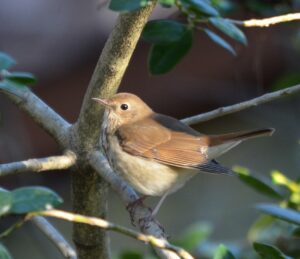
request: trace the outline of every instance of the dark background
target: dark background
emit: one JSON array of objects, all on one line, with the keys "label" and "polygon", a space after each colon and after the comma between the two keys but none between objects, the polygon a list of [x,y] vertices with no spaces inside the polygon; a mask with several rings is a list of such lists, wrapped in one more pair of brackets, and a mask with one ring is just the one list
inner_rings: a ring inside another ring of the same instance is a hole
[{"label": "dark background", "polygon": [[[232,42],[239,56],[234,57],[213,43],[201,33],[196,34],[192,50],[172,72],[162,76],[151,76],[147,70],[147,56],[150,46],[143,42],[139,42],[119,90],[135,93],[145,100],[155,111],[182,118],[246,100],[273,90],[284,79],[290,84],[297,83],[299,78],[300,32],[298,22],[274,26],[270,28],[249,28],[244,30],[248,38],[249,46],[245,47]],[[74,122],[78,116],[84,93],[104,43],[114,23],[116,15],[105,7],[99,8],[100,1],[21,0],[17,1],[2,0],[0,11],[0,50],[9,53],[19,62],[15,70],[32,72],[38,77],[38,84],[32,87],[33,91],[70,122]],[[213,239],[218,240],[243,240],[246,236],[247,230],[258,214],[253,207],[256,202],[267,201],[264,197],[247,188],[235,178],[201,174],[179,191],[168,198],[159,212],[158,218],[172,237],[176,237],[189,225],[198,221],[209,221],[214,227]],[[252,140],[242,144],[218,160],[228,166],[239,165],[248,167],[258,174],[267,176],[271,170],[278,169],[292,178],[299,175],[299,122],[298,117],[300,94],[198,125],[197,129],[204,133],[211,134],[264,127],[275,127],[277,133],[271,138],[263,138]],[[52,139],[4,97],[0,95],[0,164],[30,158],[60,154],[58,147]],[[16,231],[3,241],[15,258],[61,258],[51,244],[30,222],[25,227]],[[66,171],[35,174],[31,173],[0,178],[0,185],[9,189],[29,185],[42,185],[51,187],[65,199],[63,209],[70,210],[70,172]],[[109,219],[117,223],[130,226],[128,215],[118,197],[111,190],[109,205]],[[112,239],[113,252],[117,252],[125,248],[138,247],[143,251],[146,247],[126,237],[113,234]],[[152,18],[176,17],[174,10],[157,8]],[[52,221],[71,240],[71,224],[60,221]],[[253,17],[251,13],[240,11],[234,15],[242,19]],[[6,229],[8,221],[1,221],[0,228]],[[149,205],[158,201],[149,199]]]}]

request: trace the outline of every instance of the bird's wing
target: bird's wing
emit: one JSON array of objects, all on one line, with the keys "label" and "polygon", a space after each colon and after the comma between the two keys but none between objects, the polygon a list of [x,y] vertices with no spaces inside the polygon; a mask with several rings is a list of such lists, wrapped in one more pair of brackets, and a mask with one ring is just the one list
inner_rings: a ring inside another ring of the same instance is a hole
[{"label": "bird's wing", "polygon": [[129,125],[123,125],[117,132],[120,144],[124,151],[134,155],[150,159],[156,160],[162,163],[178,167],[198,169],[204,171],[214,173],[229,173],[230,170],[220,165],[207,156],[207,151],[209,147],[210,136],[202,135],[188,126],[173,118],[163,115],[155,114],[150,118],[146,118],[141,121],[136,122]]}]

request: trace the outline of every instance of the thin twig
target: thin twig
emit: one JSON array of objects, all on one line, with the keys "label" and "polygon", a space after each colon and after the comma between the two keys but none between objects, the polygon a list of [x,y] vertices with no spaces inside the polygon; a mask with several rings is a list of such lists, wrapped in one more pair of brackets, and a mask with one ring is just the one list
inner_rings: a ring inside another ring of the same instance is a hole
[{"label": "thin twig", "polygon": [[32,217],[32,222],[37,226],[40,231],[44,233],[47,238],[54,244],[65,258],[73,259],[77,259],[77,256],[75,251],[72,247],[65,239],[57,229],[47,220],[43,217],[41,216],[37,216],[33,218]]},{"label": "thin twig", "polygon": [[141,233],[124,227],[107,221],[99,218],[85,216],[81,215],[58,210],[46,210],[48,211],[33,212],[28,214],[27,217],[29,219],[38,215],[40,216],[53,217],[73,222],[82,223],[102,228],[103,229],[120,233],[159,248],[169,250],[175,252],[180,258],[187,259],[191,259],[193,258],[188,252],[181,248],[173,245],[169,244],[166,240],[157,238],[151,235],[146,235]]},{"label": "thin twig", "polygon": [[21,173],[28,172],[38,172],[52,170],[58,170],[67,169],[74,165],[76,160],[75,155],[70,152],[64,155],[48,157],[44,158],[34,159],[30,159],[22,161],[9,163],[5,164],[0,164],[0,177],[3,176],[11,174]]},{"label": "thin twig", "polygon": [[291,13],[289,14],[271,17],[270,18],[258,19],[253,19],[242,21],[230,19],[227,19],[234,23],[241,26],[248,27],[267,27],[276,24],[285,22],[289,22],[293,21],[300,20],[300,13]]},{"label": "thin twig", "polygon": [[7,237],[9,235],[14,231],[19,228],[26,222],[26,218],[24,219],[18,220],[18,221],[5,230],[1,233],[0,234],[0,239],[3,238]]},{"label": "thin twig", "polygon": [[3,86],[3,84],[0,88],[0,92],[4,94],[20,108],[24,111],[39,125],[57,141],[57,142],[65,147],[67,146],[68,140],[69,129],[71,125],[57,113],[44,102],[33,93],[29,88],[25,87],[17,87],[12,85],[8,86]]},{"label": "thin twig", "polygon": [[243,102],[228,106],[219,108],[211,111],[190,117],[182,119],[181,121],[189,125],[191,125],[210,120],[226,115],[238,112],[243,110],[246,109],[257,106],[261,104],[269,102],[280,98],[284,96],[288,96],[295,93],[300,92],[300,84],[285,89],[265,94],[256,98]]},{"label": "thin twig", "polygon": [[[105,179],[110,185],[118,194],[122,200],[124,204],[128,205],[134,202],[140,198],[135,191],[112,170],[107,160],[102,153],[98,151],[95,151],[90,154],[89,159],[90,164],[101,177]],[[163,230],[157,220],[152,217],[151,212],[148,208],[142,205],[137,203],[132,211],[130,211],[131,220],[138,226],[143,233],[147,234],[152,235],[167,242],[165,238],[166,236]],[[177,254],[169,251],[156,249],[157,254],[162,258],[178,258]]]}]

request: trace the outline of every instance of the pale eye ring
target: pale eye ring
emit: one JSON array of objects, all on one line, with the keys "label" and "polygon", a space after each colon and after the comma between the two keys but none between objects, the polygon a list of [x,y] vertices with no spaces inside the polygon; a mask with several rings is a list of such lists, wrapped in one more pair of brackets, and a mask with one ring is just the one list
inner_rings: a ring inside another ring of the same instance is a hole
[{"label": "pale eye ring", "polygon": [[123,104],[121,104],[120,108],[123,110],[127,110],[129,108],[127,104],[125,103]]}]

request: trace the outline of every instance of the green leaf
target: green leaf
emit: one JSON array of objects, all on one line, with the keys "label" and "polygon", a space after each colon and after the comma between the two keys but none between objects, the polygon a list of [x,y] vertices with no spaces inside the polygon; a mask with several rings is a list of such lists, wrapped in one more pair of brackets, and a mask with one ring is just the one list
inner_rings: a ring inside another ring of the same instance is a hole
[{"label": "green leaf", "polygon": [[246,46],[247,44],[247,39],[243,32],[236,26],[231,22],[229,20],[218,17],[213,17],[209,18],[210,23],[218,29],[233,39],[237,41]]},{"label": "green leaf", "polygon": [[5,53],[1,52],[0,53],[0,70],[12,68],[11,67],[16,64],[16,62],[12,57]]},{"label": "green leaf", "polygon": [[121,12],[128,12],[137,10],[147,5],[152,0],[111,0],[109,7],[111,10]]},{"label": "green leaf", "polygon": [[287,259],[291,258],[282,253],[279,249],[273,246],[266,244],[255,242],[253,245],[253,246],[255,250],[260,256],[263,259]]},{"label": "green leaf", "polygon": [[7,214],[10,210],[12,205],[12,196],[10,192],[5,190],[1,188],[0,189],[0,216]]},{"label": "green leaf", "polygon": [[149,59],[149,68],[150,72],[154,75],[163,74],[169,71],[174,68],[177,63],[179,63],[189,50],[191,48],[192,44],[193,35],[191,30],[187,30],[183,37],[179,41],[169,44],[154,44],[150,50]]},{"label": "green leaf", "polygon": [[298,237],[300,237],[300,227],[296,227],[298,228],[294,229],[293,234],[293,236]]},{"label": "green leaf", "polygon": [[167,20],[157,20],[155,21],[151,21],[147,23],[143,31],[142,35],[142,39],[150,43],[157,44],[167,44],[175,42],[180,40],[186,34],[188,30],[187,26],[181,23],[175,21]]},{"label": "green leaf", "polygon": [[0,243],[0,259],[12,259],[12,258],[10,254],[6,248]]},{"label": "green leaf", "polygon": [[282,173],[281,172],[277,170],[273,170],[271,173],[272,180],[274,184],[279,185],[285,186],[288,189],[293,193],[299,193],[300,191],[300,184],[297,183],[291,180]]},{"label": "green leaf", "polygon": [[202,15],[215,16],[219,16],[219,12],[207,1],[205,0],[181,0],[181,2],[187,9],[196,13],[197,14]]},{"label": "green leaf", "polygon": [[125,250],[125,251],[121,253],[121,255],[117,258],[122,259],[143,259],[143,254],[140,253],[140,252],[132,250]]},{"label": "green leaf", "polygon": [[215,252],[213,259],[235,259],[234,255],[227,249],[227,247],[222,244],[220,245],[219,245]]},{"label": "green leaf", "polygon": [[256,205],[256,207],[258,210],[264,213],[280,219],[297,225],[300,225],[300,214],[298,211],[290,209],[279,207],[278,205],[270,204],[260,204]]},{"label": "green leaf", "polygon": [[36,83],[36,79],[33,74],[25,72],[13,72],[5,76],[5,79],[14,83],[24,85],[31,85]]},{"label": "green leaf", "polygon": [[229,52],[235,56],[236,56],[236,52],[235,51],[230,44],[223,39],[215,33],[212,31],[208,29],[204,29],[205,32],[210,39],[220,46],[229,51]]},{"label": "green leaf", "polygon": [[12,191],[12,205],[11,212],[17,214],[23,214],[29,212],[44,210],[52,208],[60,205],[63,201],[56,193],[49,189],[44,187],[22,187],[24,188],[19,188]]},{"label": "green leaf", "polygon": [[262,232],[267,228],[276,220],[274,217],[267,215],[262,215],[253,223],[248,232],[248,239],[252,242],[255,240],[257,240]]},{"label": "green leaf", "polygon": [[212,227],[211,225],[207,223],[200,222],[194,224],[189,227],[188,228],[180,239],[176,242],[179,246],[184,248],[189,251],[193,251],[199,244],[211,235],[212,231]]},{"label": "green leaf", "polygon": [[287,88],[291,86],[296,85],[300,83],[300,73],[298,72],[294,72],[290,73],[287,74],[283,75],[282,75],[273,83],[272,90],[276,91],[279,90]]},{"label": "green leaf", "polygon": [[262,181],[262,180],[257,178],[250,174],[249,170],[243,167],[237,166],[236,165],[233,169],[234,172],[236,172],[240,180],[246,184],[253,189],[263,194],[273,198],[280,199],[282,198],[280,194],[274,189],[270,186]]},{"label": "green leaf", "polygon": [[159,0],[159,3],[164,7],[170,7],[174,5],[175,5],[175,0]]}]

